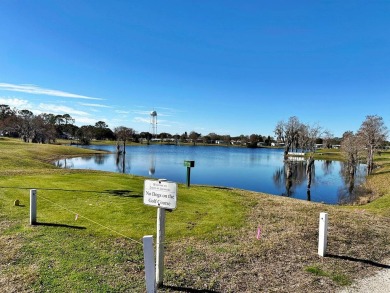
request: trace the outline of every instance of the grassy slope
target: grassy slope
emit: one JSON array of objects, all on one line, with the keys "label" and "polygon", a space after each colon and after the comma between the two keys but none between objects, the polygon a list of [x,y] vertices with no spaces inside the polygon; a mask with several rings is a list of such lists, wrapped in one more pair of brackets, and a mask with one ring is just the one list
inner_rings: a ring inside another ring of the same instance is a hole
[{"label": "grassy slope", "polygon": [[[189,189],[179,184],[177,211],[167,214],[166,254],[165,291],[187,290],[184,288],[203,289],[227,292],[254,292],[260,287],[266,290],[287,290],[294,288],[301,292],[320,292],[324,290],[333,290],[341,285],[349,284],[353,279],[371,273],[388,254],[390,246],[389,217],[389,188],[385,183],[375,191],[383,197],[363,207],[335,207],[250,192],[209,187],[193,186]],[[0,236],[0,285],[6,292],[25,291],[89,291],[144,292],[142,245],[140,243],[142,235],[155,234],[156,209],[142,204],[143,177],[102,172],[57,169],[47,162],[57,157],[89,153],[85,150],[60,146],[26,144],[6,139],[0,139]],[[318,221],[318,214],[324,211],[330,214],[329,252],[334,256],[319,259],[316,253]],[[33,227],[28,224],[29,191],[32,187],[38,189],[38,220],[41,224]],[[383,167],[378,174],[369,178],[369,183],[378,187],[378,183],[387,181],[389,156],[383,153],[382,158]],[[262,239],[256,240],[255,235],[259,224],[262,230]],[[15,199],[21,200],[21,207],[12,206]]]},{"label": "grassy slope", "polygon": [[369,211],[376,214],[390,218],[390,183],[389,185],[390,177],[390,152],[388,151],[375,156],[374,160],[377,167],[374,171],[373,175],[368,176],[365,186],[367,192],[365,196],[360,199],[360,206],[356,207],[356,206],[345,207],[348,209],[353,209],[357,208],[361,210]]}]

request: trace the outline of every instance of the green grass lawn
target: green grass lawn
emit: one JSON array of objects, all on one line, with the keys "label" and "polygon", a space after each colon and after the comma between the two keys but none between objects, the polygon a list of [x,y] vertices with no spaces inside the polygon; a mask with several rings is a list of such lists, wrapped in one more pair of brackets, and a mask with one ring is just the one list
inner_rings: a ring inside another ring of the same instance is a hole
[{"label": "green grass lawn", "polygon": [[[375,267],[359,262],[330,257],[319,260],[316,254],[318,219],[319,212],[328,211],[332,222],[329,248],[332,254],[380,263],[384,258],[389,257],[390,235],[388,227],[390,223],[389,185],[381,182],[388,182],[390,155],[386,153],[381,155],[380,162],[383,166],[376,175],[370,177],[367,183],[377,187],[374,191],[380,198],[363,206],[342,207],[330,206],[246,191],[194,185],[188,188],[179,183],[177,209],[166,213],[166,246],[164,291],[208,290],[218,292],[252,292],[259,286],[269,291],[286,291],[292,286],[303,292],[320,292],[324,289],[331,290],[351,283],[353,279],[370,273]],[[60,157],[92,154],[91,150],[55,145],[26,144],[16,140],[0,138],[0,287],[5,292],[145,292],[142,244],[143,235],[156,235],[156,208],[143,205],[143,185],[145,177],[98,171],[58,169],[51,162]],[[37,225],[29,226],[29,189],[37,189]],[[262,228],[262,238],[258,241],[255,236],[259,224]],[[327,274],[315,274],[306,269],[312,267]],[[338,282],[334,276],[342,276],[343,282]],[[20,200],[20,206],[13,206],[16,199]]]},{"label": "green grass lawn", "polygon": [[[137,258],[138,274],[134,275],[139,280],[138,285],[143,284],[142,273],[141,243],[143,235],[156,235],[156,217],[157,209],[143,204],[143,183],[145,178],[129,175],[104,172],[56,169],[49,161],[64,156],[85,155],[92,152],[83,149],[53,145],[26,144],[15,140],[1,139],[0,143],[2,151],[0,157],[2,163],[0,167],[0,219],[4,222],[1,229],[3,246],[7,245],[6,240],[10,237],[12,242],[19,238],[18,245],[22,245],[15,265],[5,270],[7,277],[17,273],[19,267],[22,274],[27,264],[35,264],[36,272],[27,268],[26,276],[31,274],[32,287],[36,289],[45,288],[54,291],[56,288],[78,290],[87,282],[89,288],[101,289],[98,276],[83,278],[90,273],[83,271],[75,271],[68,275],[72,265],[80,260],[90,265],[107,267],[115,259],[109,243],[113,242],[119,245],[130,246],[123,257],[123,263],[129,258]],[[245,215],[244,205],[235,193],[220,189],[193,186],[189,188],[179,184],[177,210],[166,214],[166,240],[172,241],[186,237],[213,238],[220,229],[231,229],[242,226]],[[29,226],[29,189],[37,189],[37,220],[40,225],[33,227]],[[20,206],[14,207],[14,200],[20,200]],[[38,264],[31,256],[39,255]],[[120,289],[127,290],[126,285],[121,285]],[[106,275],[108,269],[104,268],[102,274]],[[104,246],[104,250],[100,250],[100,246]],[[132,283],[137,284],[133,279]]]}]

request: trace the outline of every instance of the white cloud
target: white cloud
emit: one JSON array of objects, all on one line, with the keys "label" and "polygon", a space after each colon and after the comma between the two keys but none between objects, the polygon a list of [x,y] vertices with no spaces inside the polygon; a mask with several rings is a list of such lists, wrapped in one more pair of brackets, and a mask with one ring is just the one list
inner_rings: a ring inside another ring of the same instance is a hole
[{"label": "white cloud", "polygon": [[72,116],[72,118],[74,118],[76,122],[76,124],[81,125],[95,125],[95,123],[99,121],[104,121],[101,119],[97,119],[81,116]]},{"label": "white cloud", "polygon": [[129,114],[130,112],[130,111],[116,110],[115,111],[116,113],[121,114]]},{"label": "white cloud", "polygon": [[133,111],[132,112],[132,113],[140,115],[150,115],[151,111],[143,111],[135,110]]},{"label": "white cloud", "polygon": [[157,116],[164,117],[169,117],[173,115],[161,113],[157,113]]},{"label": "white cloud", "polygon": [[102,100],[104,99],[80,95],[66,92],[58,90],[47,89],[39,87],[35,85],[18,85],[6,83],[0,83],[0,88],[1,90],[12,91],[21,92],[39,95],[46,95],[59,97],[72,98],[80,99],[97,100]]},{"label": "white cloud", "polygon": [[110,106],[100,104],[96,104],[84,103],[78,103],[79,105],[91,107],[104,108],[113,108]]},{"label": "white cloud", "polygon": [[142,117],[134,117],[133,121],[135,122],[142,123],[150,123],[150,120]]},{"label": "white cloud", "polygon": [[96,113],[100,113],[101,111],[97,109],[90,109],[89,111]]},{"label": "white cloud", "polygon": [[90,116],[90,114],[86,112],[77,110],[66,106],[60,105],[47,104],[41,103],[40,105],[39,103],[39,108],[46,112],[52,112],[53,114],[57,114],[61,113],[73,115]]},{"label": "white cloud", "polygon": [[0,104],[4,104],[10,106],[10,108],[12,108],[14,107],[18,109],[22,109],[31,108],[31,104],[26,100],[15,98],[7,98],[1,97],[0,100]]}]

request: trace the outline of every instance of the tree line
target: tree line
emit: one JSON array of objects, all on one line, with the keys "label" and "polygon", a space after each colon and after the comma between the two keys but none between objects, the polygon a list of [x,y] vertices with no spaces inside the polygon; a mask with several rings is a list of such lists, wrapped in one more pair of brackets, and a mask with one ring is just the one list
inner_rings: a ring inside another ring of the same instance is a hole
[{"label": "tree line", "polygon": [[79,127],[74,124],[75,120],[69,114],[59,115],[48,113],[43,113],[35,116],[31,111],[26,109],[20,110],[15,108],[11,109],[8,105],[1,104],[0,107],[0,135],[21,138],[24,142],[43,143],[53,143],[56,139],[63,138],[76,138],[81,141],[86,142],[93,138],[101,138],[114,139],[114,134],[108,127],[105,122],[101,121],[97,122],[94,127],[90,125]]},{"label": "tree line", "polygon": [[221,135],[214,133],[203,135],[194,131],[177,134],[171,134],[166,132],[162,132],[154,136],[149,132],[138,132],[131,128],[124,126],[115,127],[112,131],[104,121],[99,121],[92,125],[87,125],[79,127],[74,124],[76,120],[68,114],[58,115],[50,113],[43,113],[35,116],[29,109],[18,110],[2,103],[0,106],[0,135],[19,138],[26,142],[41,143],[53,143],[57,139],[69,139],[76,140],[81,144],[88,144],[93,140],[114,140],[121,141],[125,145],[126,141],[139,142],[149,142],[153,139],[161,141],[169,141],[198,144],[199,143],[205,143],[209,144],[216,143],[230,145],[234,142],[238,142],[243,145],[251,147],[255,147],[259,142],[269,146],[274,141],[272,136],[263,136],[258,134],[244,135],[233,137],[229,135]]},{"label": "tree line", "polygon": [[[374,168],[374,154],[378,152],[388,144],[387,140],[388,130],[384,123],[383,118],[377,115],[368,115],[361,125],[357,132],[349,131],[345,131],[340,141],[340,148],[347,164],[347,170],[352,176],[356,171],[356,167],[359,162],[365,161],[367,165],[367,174],[371,174]],[[307,152],[314,152],[318,143],[322,143],[322,147],[330,148],[335,139],[329,130],[322,130],[321,126],[317,125],[311,125],[303,123],[295,116],[289,118],[287,122],[279,121],[276,126],[274,132],[278,141],[283,143],[284,147],[284,155],[287,156],[289,152],[298,149]],[[311,156],[308,157],[307,168],[313,163]],[[310,170],[306,170],[309,176],[311,174]]]},{"label": "tree line", "polygon": [[274,144],[284,146],[284,155],[287,156],[289,151],[300,150],[306,152],[314,152],[319,143],[323,148],[329,148],[333,145],[339,145],[349,166],[348,170],[352,173],[356,171],[356,166],[359,161],[365,160],[367,164],[367,173],[370,174],[374,168],[373,157],[380,147],[386,142],[388,130],[383,121],[382,117],[375,115],[368,115],[357,132],[346,131],[341,138],[336,138],[329,130],[325,130],[318,124],[311,125],[300,121],[298,117],[292,116],[286,121],[278,121],[274,130],[275,138],[270,136],[263,136],[259,134],[243,135],[233,137],[227,134],[221,135],[214,133],[203,135],[194,131],[184,133],[180,135],[163,132],[155,136],[148,132],[137,132],[133,129],[125,126],[120,126],[111,130],[104,121],[99,121],[92,125],[88,125],[79,127],[74,124],[75,120],[68,114],[59,115],[48,113],[35,115],[28,109],[19,110],[8,105],[0,104],[0,134],[4,136],[17,137],[26,142],[41,143],[53,143],[58,138],[75,139],[81,144],[89,144],[91,140],[118,140],[118,151],[120,141],[125,147],[126,141],[141,142],[156,139],[161,141],[189,142],[194,144],[201,143],[211,144],[216,143],[228,145],[235,144],[248,147],[267,146]]}]

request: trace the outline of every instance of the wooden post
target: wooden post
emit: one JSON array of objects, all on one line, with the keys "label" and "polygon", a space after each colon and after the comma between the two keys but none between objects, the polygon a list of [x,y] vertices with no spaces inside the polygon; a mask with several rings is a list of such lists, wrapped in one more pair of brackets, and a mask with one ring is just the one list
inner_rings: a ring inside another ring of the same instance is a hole
[{"label": "wooden post", "polygon": [[153,236],[149,235],[143,237],[143,248],[144,256],[145,272],[146,288],[146,292],[149,293],[155,293],[156,291],[156,284],[155,265],[153,247]]},{"label": "wooden post", "polygon": [[326,253],[327,243],[327,239],[328,219],[328,214],[326,213],[320,213],[319,226],[318,254],[323,257],[324,257]]},{"label": "wooden post", "polygon": [[162,286],[163,284],[164,262],[164,252],[165,230],[165,209],[163,208],[158,208],[157,211],[157,233],[156,254],[156,280],[157,286],[158,288]]},{"label": "wooden post", "polygon": [[30,192],[30,225],[35,225],[37,221],[36,222],[37,213],[36,208],[37,210],[36,199],[36,189],[31,189]]}]

